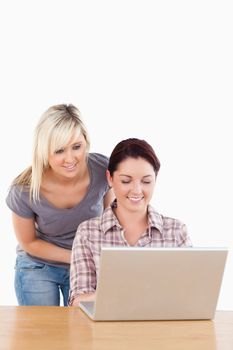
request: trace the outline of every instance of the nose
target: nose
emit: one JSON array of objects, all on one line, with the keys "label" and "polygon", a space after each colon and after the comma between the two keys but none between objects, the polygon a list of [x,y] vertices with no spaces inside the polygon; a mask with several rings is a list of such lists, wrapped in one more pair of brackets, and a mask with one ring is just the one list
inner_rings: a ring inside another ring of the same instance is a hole
[{"label": "nose", "polygon": [[141,182],[139,181],[135,181],[134,183],[133,181],[132,192],[136,194],[141,194],[142,192]]},{"label": "nose", "polygon": [[74,160],[74,156],[72,150],[69,150],[69,149],[63,154],[65,155],[64,160],[66,163],[72,163]]}]

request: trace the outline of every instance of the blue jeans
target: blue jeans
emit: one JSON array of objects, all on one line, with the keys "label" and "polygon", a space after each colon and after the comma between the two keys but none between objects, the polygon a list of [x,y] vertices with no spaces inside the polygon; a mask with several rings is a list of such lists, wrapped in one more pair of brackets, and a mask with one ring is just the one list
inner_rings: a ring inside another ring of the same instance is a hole
[{"label": "blue jeans", "polygon": [[69,294],[69,268],[51,266],[45,263],[36,262],[25,255],[23,256],[18,256],[16,260],[15,271],[15,290],[19,306],[20,305],[27,305],[60,306],[60,293],[63,297],[63,305],[67,306]]}]

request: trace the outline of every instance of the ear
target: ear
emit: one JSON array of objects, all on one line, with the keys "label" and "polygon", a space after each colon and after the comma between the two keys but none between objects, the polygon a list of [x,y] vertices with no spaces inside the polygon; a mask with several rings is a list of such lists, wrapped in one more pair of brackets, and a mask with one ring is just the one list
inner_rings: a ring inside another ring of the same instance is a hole
[{"label": "ear", "polygon": [[109,171],[110,170],[106,170],[106,175],[109,186],[112,187],[112,177]]}]

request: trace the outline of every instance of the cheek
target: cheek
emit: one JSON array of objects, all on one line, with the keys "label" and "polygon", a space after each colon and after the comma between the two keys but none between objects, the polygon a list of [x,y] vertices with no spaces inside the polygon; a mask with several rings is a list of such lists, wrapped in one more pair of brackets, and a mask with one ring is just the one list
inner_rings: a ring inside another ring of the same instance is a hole
[{"label": "cheek", "polygon": [[81,156],[82,160],[86,162],[87,160],[87,155],[88,155],[86,151],[84,151]]},{"label": "cheek", "polygon": [[51,167],[55,167],[61,163],[61,162],[60,158],[56,157],[51,157],[49,160],[49,164]]},{"label": "cheek", "polygon": [[153,194],[154,190],[154,185],[146,188],[144,188],[144,193],[146,196],[151,198]]},{"label": "cheek", "polygon": [[116,195],[118,196],[123,195],[128,192],[126,188],[126,187],[123,186],[119,184],[115,185],[117,184],[113,184],[113,189]]},{"label": "cheek", "polygon": [[76,159],[78,159],[80,163],[81,161],[85,162],[87,158],[87,154],[85,150],[83,150],[82,154],[81,152],[77,152],[75,155]]}]

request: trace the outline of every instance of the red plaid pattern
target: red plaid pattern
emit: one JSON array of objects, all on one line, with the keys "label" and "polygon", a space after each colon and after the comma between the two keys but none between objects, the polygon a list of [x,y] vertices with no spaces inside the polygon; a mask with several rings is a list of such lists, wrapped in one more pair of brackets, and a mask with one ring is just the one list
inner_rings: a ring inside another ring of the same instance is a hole
[{"label": "red plaid pattern", "polygon": [[[99,267],[99,260],[102,247],[123,246],[130,246],[124,237],[124,231],[117,219],[112,209],[117,203],[113,202],[112,207],[108,207],[104,212],[102,216],[88,220],[79,225],[73,244],[71,260],[70,277],[70,305],[74,298],[80,294],[87,293],[91,293],[95,292]],[[193,246],[187,233],[186,225],[176,219],[165,217],[158,213],[149,204],[148,209],[148,229],[140,238],[135,246],[140,247],[184,247]]]}]

